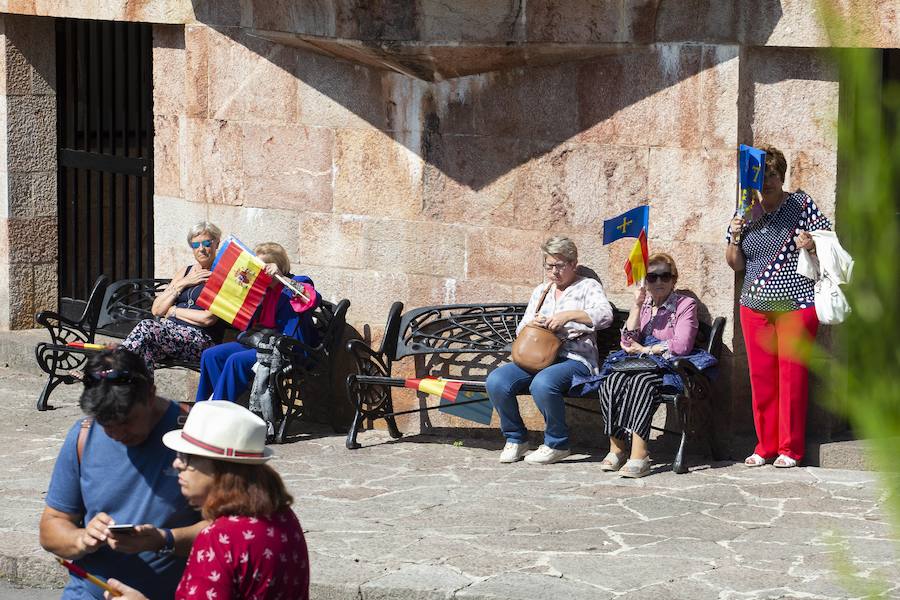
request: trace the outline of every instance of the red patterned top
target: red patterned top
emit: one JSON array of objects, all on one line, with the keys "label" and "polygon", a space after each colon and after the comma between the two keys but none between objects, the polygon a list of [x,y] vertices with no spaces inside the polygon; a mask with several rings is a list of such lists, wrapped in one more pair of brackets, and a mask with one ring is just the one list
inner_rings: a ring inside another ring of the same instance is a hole
[{"label": "red patterned top", "polygon": [[301,526],[294,512],[288,507],[269,517],[221,516],[199,533],[195,541],[184,574],[174,596],[178,600],[309,600],[309,563],[307,549]]}]

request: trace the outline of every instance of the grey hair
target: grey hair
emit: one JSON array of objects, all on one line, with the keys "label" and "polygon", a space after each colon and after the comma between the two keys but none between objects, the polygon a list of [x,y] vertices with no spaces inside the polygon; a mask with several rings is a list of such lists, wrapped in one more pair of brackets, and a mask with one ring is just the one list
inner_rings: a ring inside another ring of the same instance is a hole
[{"label": "grey hair", "polygon": [[217,241],[221,240],[222,232],[220,228],[208,221],[200,221],[193,225],[189,230],[187,236],[187,241],[189,245],[193,238],[205,233],[207,233]]},{"label": "grey hair", "polygon": [[577,262],[578,256],[578,251],[576,245],[570,238],[563,236],[553,236],[543,243],[541,247],[542,252],[547,256],[562,256],[568,262]]}]

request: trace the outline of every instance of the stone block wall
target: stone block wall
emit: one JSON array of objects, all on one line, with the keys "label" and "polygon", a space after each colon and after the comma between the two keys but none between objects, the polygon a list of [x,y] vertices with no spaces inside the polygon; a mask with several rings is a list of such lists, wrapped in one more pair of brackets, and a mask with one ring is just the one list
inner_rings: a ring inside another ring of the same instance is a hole
[{"label": "stone block wall", "polygon": [[54,37],[53,20],[13,15],[0,15],[0,329],[33,328],[35,311],[57,307],[56,150],[56,117]]}]

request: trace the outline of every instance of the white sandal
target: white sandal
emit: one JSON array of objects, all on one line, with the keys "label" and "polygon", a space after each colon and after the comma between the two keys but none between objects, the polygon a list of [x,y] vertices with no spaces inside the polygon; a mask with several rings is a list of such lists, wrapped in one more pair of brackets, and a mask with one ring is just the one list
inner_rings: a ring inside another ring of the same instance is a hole
[{"label": "white sandal", "polygon": [[611,451],[606,456],[600,463],[600,469],[607,472],[616,471],[620,469],[625,463],[625,453],[617,454]]},{"label": "white sandal", "polygon": [[783,454],[778,456],[778,457],[773,463],[776,468],[792,468],[798,466],[798,461],[786,455]]},{"label": "white sandal", "polygon": [[746,458],[744,462],[745,466],[750,467],[759,467],[765,465],[767,461],[762,457],[755,453]]}]

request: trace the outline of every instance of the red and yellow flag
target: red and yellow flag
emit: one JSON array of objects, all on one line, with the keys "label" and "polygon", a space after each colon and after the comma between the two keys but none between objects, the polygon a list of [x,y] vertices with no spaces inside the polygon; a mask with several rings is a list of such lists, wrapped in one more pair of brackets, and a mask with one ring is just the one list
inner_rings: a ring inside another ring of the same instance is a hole
[{"label": "red and yellow flag", "polygon": [[458,381],[449,381],[430,377],[419,379],[405,379],[404,387],[415,389],[421,392],[439,397],[450,402],[455,402],[459,395],[462,382]]},{"label": "red and yellow flag", "polygon": [[223,242],[218,252],[212,273],[197,301],[197,305],[209,311],[240,330],[246,329],[254,313],[261,302],[271,278],[264,270],[264,263],[236,238],[230,237]]},{"label": "red and yellow flag", "polygon": [[647,272],[648,248],[647,241],[646,230],[642,230],[630,252],[624,268],[627,278],[627,285],[632,285],[636,282],[644,279]]}]

